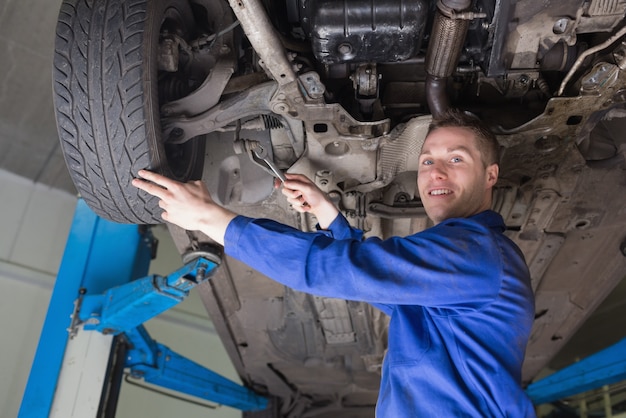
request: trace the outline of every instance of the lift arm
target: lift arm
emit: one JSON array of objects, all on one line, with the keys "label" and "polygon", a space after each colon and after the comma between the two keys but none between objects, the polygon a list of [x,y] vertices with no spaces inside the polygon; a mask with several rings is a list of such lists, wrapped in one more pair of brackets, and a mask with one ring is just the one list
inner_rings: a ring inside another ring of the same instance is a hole
[{"label": "lift arm", "polygon": [[125,366],[130,367],[132,377],[143,378],[146,382],[242,410],[261,410],[267,407],[268,401],[250,390],[178,354],[167,347],[153,340],[141,324],[167,310],[184,300],[195,286],[209,279],[218,265],[218,260],[211,260],[199,256],[171,274],[164,277],[156,275],[144,277],[113,288],[100,295],[85,296],[81,302],[77,304],[77,315],[84,324],[85,331],[94,330],[106,334],[117,335],[123,333],[131,348],[127,353]]},{"label": "lift arm", "polygon": [[597,388],[626,379],[626,338],[603,350],[529,385],[527,389],[527,393],[536,405],[555,401],[573,395]]},{"label": "lift arm", "polygon": [[127,352],[126,366],[130,367],[132,377],[143,378],[146,382],[200,398],[236,408],[244,411],[265,409],[268,404],[267,399],[258,395],[246,388],[221,376],[214,372],[174,352],[167,347],[152,340],[142,325],[124,334],[133,348]]},{"label": "lift arm", "polygon": [[135,328],[149,320],[173,307],[184,300],[195,286],[210,278],[218,264],[215,261],[199,257],[171,274],[164,277],[157,275],[147,276],[110,289],[99,295],[86,295],[77,304],[77,316],[79,320],[85,323],[85,330],[96,330],[106,334],[117,335]]}]

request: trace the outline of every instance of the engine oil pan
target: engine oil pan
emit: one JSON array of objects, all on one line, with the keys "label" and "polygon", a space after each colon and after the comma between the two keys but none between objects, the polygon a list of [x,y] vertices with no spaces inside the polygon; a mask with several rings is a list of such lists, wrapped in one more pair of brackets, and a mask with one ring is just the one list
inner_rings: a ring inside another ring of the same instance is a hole
[{"label": "engine oil pan", "polygon": [[325,64],[333,64],[349,62],[390,62],[403,61],[416,55],[420,47],[426,22],[428,7],[425,1],[400,2],[375,0],[367,2],[360,0],[337,1],[333,0],[309,0],[301,3],[300,15],[302,27],[311,39],[313,51],[317,59]]}]

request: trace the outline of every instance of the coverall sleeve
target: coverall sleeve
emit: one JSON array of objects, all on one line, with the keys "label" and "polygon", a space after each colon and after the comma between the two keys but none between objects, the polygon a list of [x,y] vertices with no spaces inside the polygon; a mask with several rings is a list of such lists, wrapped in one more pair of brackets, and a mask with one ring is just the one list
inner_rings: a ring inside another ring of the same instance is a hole
[{"label": "coverall sleeve", "polygon": [[[340,212],[334,221],[329,226],[327,230],[320,230],[329,232],[328,235],[336,239],[354,239],[360,241],[363,239],[363,231],[362,231],[351,226],[345,217]],[[393,309],[393,305],[376,303],[372,302],[371,305],[380,310],[389,316],[391,316]]]},{"label": "coverall sleeve", "polygon": [[360,230],[352,227],[344,216],[340,212],[326,230],[319,229],[318,225],[318,231],[326,235],[335,239],[352,239],[360,241],[363,237],[363,232]]},{"label": "coverall sleeve", "polygon": [[294,289],[316,295],[362,301],[374,304],[412,305],[475,310],[493,301],[499,291],[502,271],[502,258],[494,237],[488,228],[470,220],[459,219],[456,225],[439,226],[405,238],[394,237],[386,240],[371,238],[361,241],[353,238],[337,239],[321,233],[307,233],[267,219],[254,219],[238,216],[228,226],[225,237],[225,250],[227,254],[245,263],[271,278]]}]

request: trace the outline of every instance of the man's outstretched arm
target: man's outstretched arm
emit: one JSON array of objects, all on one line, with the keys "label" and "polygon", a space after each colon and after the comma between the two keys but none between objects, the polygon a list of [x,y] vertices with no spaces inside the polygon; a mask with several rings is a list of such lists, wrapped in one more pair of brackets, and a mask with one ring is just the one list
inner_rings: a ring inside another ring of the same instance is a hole
[{"label": "man's outstretched arm", "polygon": [[[175,224],[187,230],[194,230],[201,231],[215,241],[223,245],[225,233],[229,223],[238,215],[233,212],[215,203],[205,185],[202,181],[193,181],[186,183],[181,183],[156,173],[141,169],[138,174],[140,178],[134,179],[132,185],[160,199],[159,206],[164,210],[162,217],[165,221]],[[310,212],[316,216],[322,228],[326,229],[339,213],[338,209],[314,183],[305,176],[296,174],[287,174],[287,181],[283,188],[283,193],[296,210]]]}]

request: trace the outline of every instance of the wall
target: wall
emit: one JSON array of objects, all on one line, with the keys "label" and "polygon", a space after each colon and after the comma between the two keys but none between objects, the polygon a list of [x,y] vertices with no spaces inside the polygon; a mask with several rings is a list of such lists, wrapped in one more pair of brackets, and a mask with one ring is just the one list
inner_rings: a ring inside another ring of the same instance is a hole
[{"label": "wall", "polygon": [[[0,331],[2,335],[0,346],[0,405],[0,417],[17,416],[44,319],[57,272],[64,253],[65,242],[72,222],[76,200],[75,196],[0,170]],[[209,320],[198,296],[192,292],[191,296],[182,304],[147,323],[146,327],[154,339],[183,355],[235,381],[239,381],[228,357]],[[177,400],[124,383],[119,401],[117,418],[151,417],[156,418],[178,416],[189,418],[201,417],[230,418],[241,417],[240,411],[227,407],[212,409]],[[159,240],[158,257],[151,263],[150,273],[167,274],[180,266],[180,259],[165,228],[157,227],[152,231]]]}]

